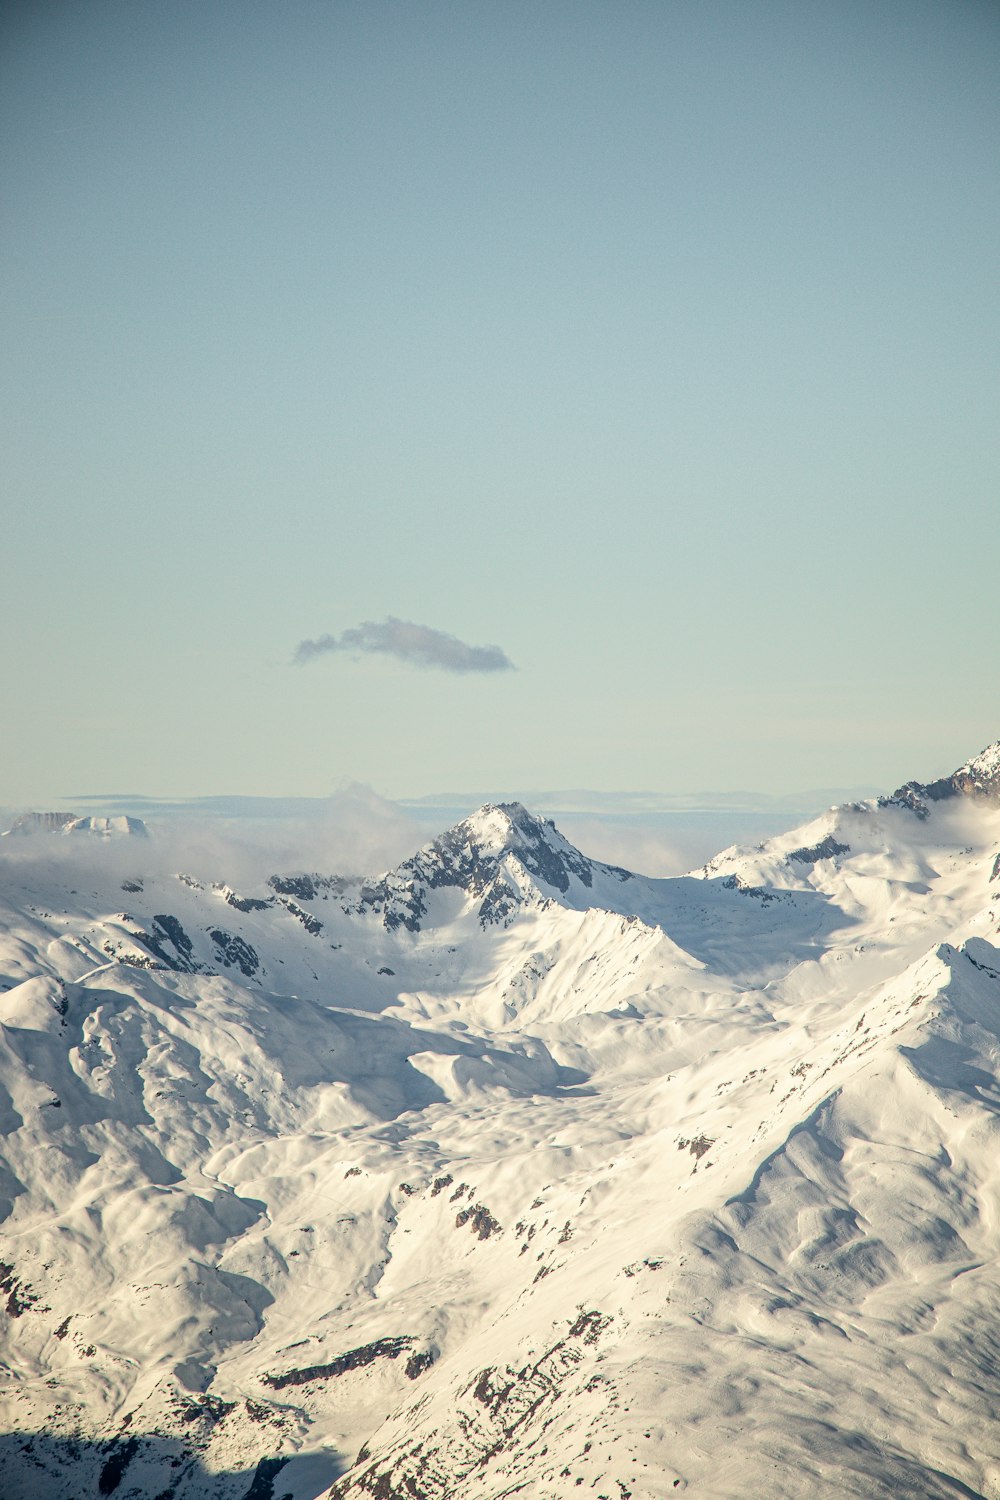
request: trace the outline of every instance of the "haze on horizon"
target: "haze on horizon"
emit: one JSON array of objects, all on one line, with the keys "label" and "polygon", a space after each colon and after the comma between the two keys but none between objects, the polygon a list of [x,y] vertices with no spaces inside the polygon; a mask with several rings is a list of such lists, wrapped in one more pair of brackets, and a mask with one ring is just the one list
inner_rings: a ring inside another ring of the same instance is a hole
[{"label": "haze on horizon", "polygon": [[0,17],[0,188],[6,205],[2,424],[7,480],[0,804],[45,805],[79,787],[185,798],[214,793],[321,797],[354,778],[397,800],[463,788],[578,787],[614,792],[881,786],[947,773],[998,735],[995,671],[997,312],[1000,11],[972,0],[849,0],[820,8],[779,0],[482,7],[219,0],[210,7],[92,0],[67,8],[13,0]]}]

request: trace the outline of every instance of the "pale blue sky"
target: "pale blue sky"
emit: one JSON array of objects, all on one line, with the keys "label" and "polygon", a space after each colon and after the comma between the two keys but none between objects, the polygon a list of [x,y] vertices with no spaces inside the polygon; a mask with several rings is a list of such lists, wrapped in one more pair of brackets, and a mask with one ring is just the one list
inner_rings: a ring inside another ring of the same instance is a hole
[{"label": "pale blue sky", "polygon": [[[347,776],[399,797],[462,787],[714,788],[878,784],[944,771],[1000,734],[997,675],[1000,5],[970,0],[692,0],[688,3],[308,3],[13,0],[0,20],[0,191],[4,225],[2,411],[5,487],[0,804],[35,803],[81,791],[324,795]],[[291,666],[297,644],[393,616],[506,652],[518,670],[462,676],[344,652]]]}]

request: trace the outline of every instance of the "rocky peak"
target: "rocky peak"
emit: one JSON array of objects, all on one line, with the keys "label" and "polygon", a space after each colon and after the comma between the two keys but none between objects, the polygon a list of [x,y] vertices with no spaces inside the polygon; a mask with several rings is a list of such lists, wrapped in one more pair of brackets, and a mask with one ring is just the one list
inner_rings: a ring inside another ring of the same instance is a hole
[{"label": "rocky peak", "polygon": [[950,775],[925,784],[912,780],[896,790],[891,796],[877,799],[879,806],[896,805],[906,807],[922,819],[928,815],[928,802],[940,801],[959,796],[965,796],[1000,804],[1000,741],[995,741]]},{"label": "rocky peak", "polygon": [[988,746],[977,756],[958,769],[951,779],[960,793],[967,795],[978,795],[1000,800],[1000,741],[995,741]]},{"label": "rocky peak", "polygon": [[[430,845],[446,863],[458,859],[461,863],[466,850],[478,865],[514,855],[530,875],[563,894],[569,889],[570,878],[574,876],[588,889],[592,884],[595,864],[583,855],[559,833],[553,822],[535,817],[519,802],[486,805]],[[623,878],[629,872],[617,871]]]},{"label": "rocky peak", "polygon": [[537,883],[543,896],[547,890],[566,895],[574,878],[590,889],[596,869],[605,871],[622,880],[631,879],[629,872],[590,861],[560,834],[552,822],[535,817],[520,803],[485,804],[478,811],[420,849],[417,854],[377,881],[363,885],[358,905],[379,911],[390,930],[400,926],[416,932],[427,909],[427,893],[441,887],[459,888],[480,901],[479,915],[483,926],[506,921],[528,897],[530,887]]}]

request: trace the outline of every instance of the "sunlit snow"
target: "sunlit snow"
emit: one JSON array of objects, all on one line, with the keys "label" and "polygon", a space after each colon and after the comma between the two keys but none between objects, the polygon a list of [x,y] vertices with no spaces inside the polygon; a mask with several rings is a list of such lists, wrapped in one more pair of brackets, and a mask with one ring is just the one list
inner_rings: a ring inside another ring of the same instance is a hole
[{"label": "sunlit snow", "polygon": [[313,1499],[330,1491],[343,1500],[497,1500],[508,1495],[628,1497],[1000,1496],[1000,744],[942,783],[840,808],[759,847],[730,849],[687,877],[653,881],[589,859],[519,804],[486,807],[387,874],[368,880],[287,868],[248,886],[219,866],[170,869],[152,831],[94,817],[85,840],[43,820],[0,843],[0,1231],[4,1496]]}]

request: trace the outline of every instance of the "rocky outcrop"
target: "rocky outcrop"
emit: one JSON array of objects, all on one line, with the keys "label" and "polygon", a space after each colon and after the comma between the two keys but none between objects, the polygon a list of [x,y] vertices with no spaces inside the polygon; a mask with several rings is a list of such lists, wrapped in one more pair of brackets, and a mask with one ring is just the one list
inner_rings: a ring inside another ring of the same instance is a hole
[{"label": "rocky outcrop", "polygon": [[921,818],[926,818],[929,811],[928,804],[962,796],[1000,804],[1000,740],[989,745],[977,756],[951,774],[928,783],[908,782],[887,797],[879,797],[878,802],[879,807],[898,806],[908,809]]},{"label": "rocky outcrop", "polygon": [[483,927],[508,923],[533,886],[542,895],[549,891],[567,894],[574,880],[589,890],[598,871],[624,882],[633,878],[629,871],[589,860],[559,834],[553,823],[533,817],[519,802],[485,806],[379,880],[362,884],[356,903],[344,909],[357,912],[376,911],[388,930],[419,931],[430,891],[444,887],[459,889],[479,901],[479,918]]},{"label": "rocky outcrop", "polygon": [[831,835],[812,846],[795,849],[789,853],[788,859],[807,864],[813,864],[821,860],[832,858],[850,852],[850,846],[839,842]]}]

